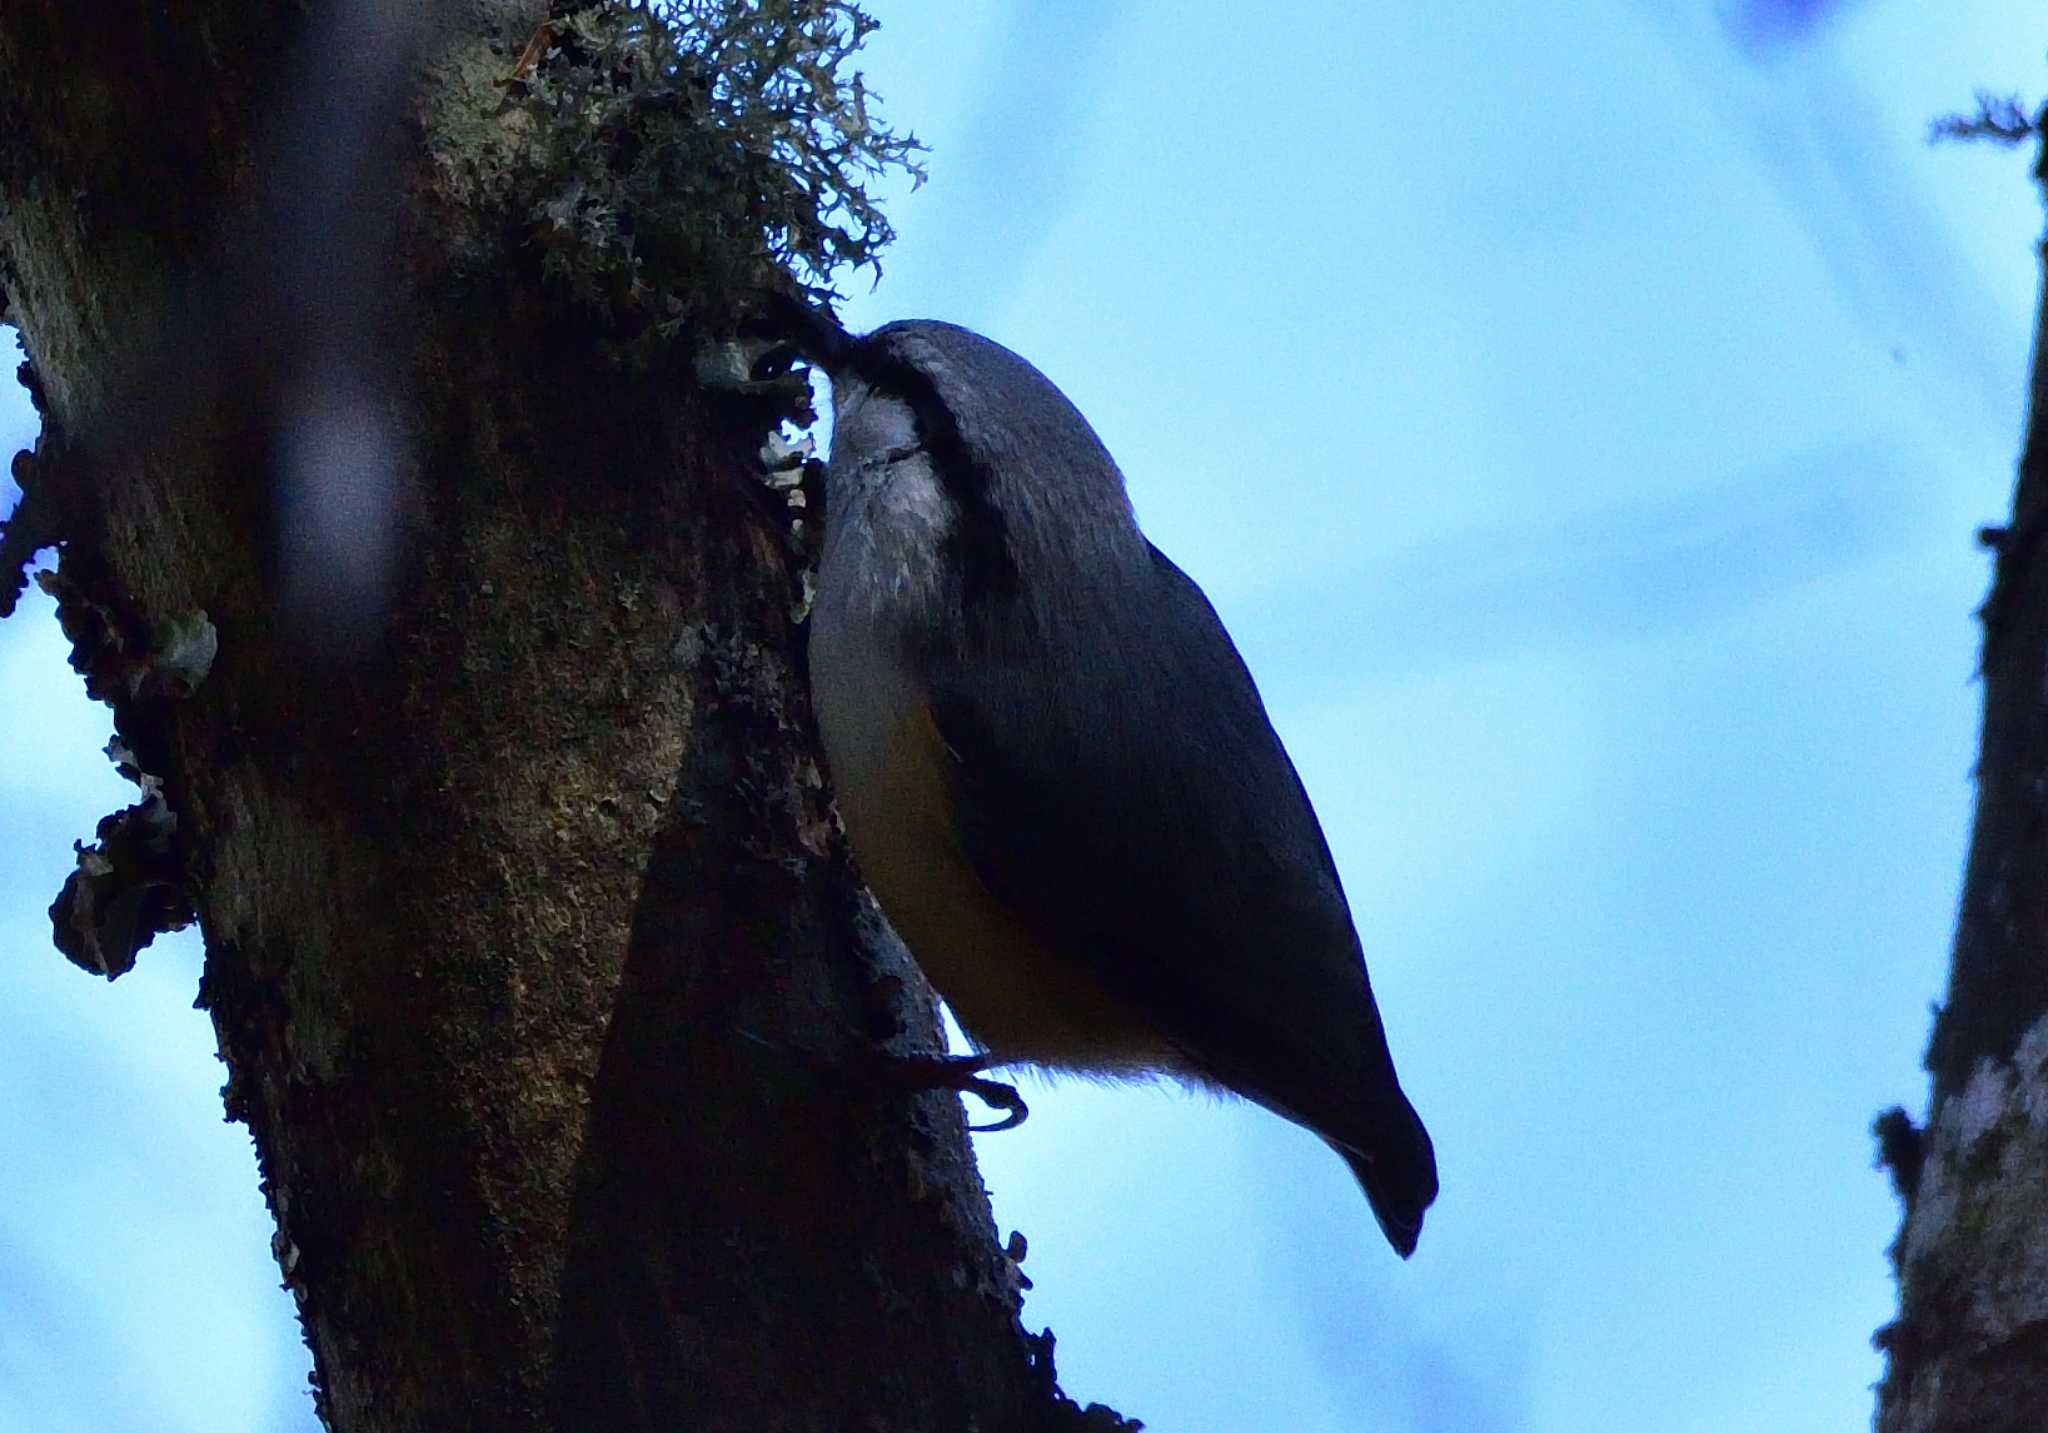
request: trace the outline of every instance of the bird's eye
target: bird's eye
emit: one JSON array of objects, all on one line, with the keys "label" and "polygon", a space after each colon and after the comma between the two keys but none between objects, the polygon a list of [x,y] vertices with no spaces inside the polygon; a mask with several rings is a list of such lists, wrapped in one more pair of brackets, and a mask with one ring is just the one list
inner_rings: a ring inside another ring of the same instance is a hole
[{"label": "bird's eye", "polygon": [[764,381],[778,378],[790,372],[799,355],[792,344],[781,343],[772,347],[755,360],[748,374],[751,381]]}]

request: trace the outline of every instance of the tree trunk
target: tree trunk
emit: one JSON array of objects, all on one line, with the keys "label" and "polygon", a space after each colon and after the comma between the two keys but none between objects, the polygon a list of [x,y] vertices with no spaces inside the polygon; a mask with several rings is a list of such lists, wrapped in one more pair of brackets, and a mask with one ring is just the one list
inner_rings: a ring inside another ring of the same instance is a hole
[{"label": "tree trunk", "polygon": [[[1976,818],[1961,902],[1948,997],[1936,1020],[1926,1062],[1934,1081],[1927,1128],[1918,1131],[1899,1110],[1878,1121],[1883,1153],[1905,1202],[1905,1222],[1892,1251],[1900,1290],[1900,1316],[1876,1336],[1889,1358],[1876,1416],[1879,1433],[2034,1433],[2048,1423],[2048,697],[2048,356],[2048,282],[2044,282],[2033,356],[2029,416],[2010,526],[1983,535],[1998,556],[1993,590],[1984,611],[1984,706]],[[1957,131],[2014,137],[2007,125],[1980,122]],[[2048,110],[2033,127],[2048,142]],[[2048,185],[2048,147],[2036,174]]]},{"label": "tree trunk", "polygon": [[[669,361],[611,362],[604,314],[578,321],[507,226],[483,151],[515,123],[504,83],[544,10],[531,2],[475,0],[432,38],[367,6],[11,0],[0,11],[0,285],[32,358],[46,424],[1,550],[9,581],[30,550],[62,539],[59,606],[91,686],[115,706],[120,758],[156,798],[109,822],[53,914],[68,953],[111,974],[190,905],[207,937],[203,990],[229,1068],[228,1111],[253,1129],[284,1275],[299,1303],[324,1419],[335,1429],[1040,1429],[1078,1417],[1054,1389],[1047,1341],[1022,1332],[1018,1273],[999,1248],[954,1098],[903,1092],[878,1075],[872,1051],[936,1045],[931,996],[850,875],[811,733],[787,534],[755,496],[760,423],[712,402]],[[326,529],[293,506],[335,496],[366,525]],[[279,484],[308,460],[341,473],[309,498]],[[359,11],[373,31],[306,29]]]}]

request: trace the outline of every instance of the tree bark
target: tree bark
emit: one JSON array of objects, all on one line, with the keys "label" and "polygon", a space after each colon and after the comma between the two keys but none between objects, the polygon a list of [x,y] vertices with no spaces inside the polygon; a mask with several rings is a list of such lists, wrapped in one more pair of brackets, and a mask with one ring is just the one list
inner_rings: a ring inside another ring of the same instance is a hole
[{"label": "tree bark", "polygon": [[[675,363],[616,365],[504,232],[469,145],[505,122],[503,83],[544,8],[509,0],[455,6],[428,51],[406,52],[389,114],[353,36],[307,30],[321,7],[201,0],[168,11],[140,0],[12,0],[0,10],[0,285],[32,359],[47,430],[18,470],[26,496],[0,547],[9,584],[28,550],[61,540],[60,607],[91,685],[112,702],[127,767],[161,797],[103,828],[102,860],[53,911],[75,957],[117,974],[134,944],[193,909],[207,939],[203,990],[230,1073],[226,1106],[254,1132],[282,1270],[299,1304],[323,1418],[335,1429],[1030,1429],[1080,1425],[1053,1385],[1049,1344],[1022,1331],[1018,1273],[998,1245],[954,1098],[901,1092],[875,1073],[872,1051],[937,1046],[932,998],[852,876],[815,753],[786,535],[751,491],[761,431],[693,388]],[[277,477],[309,393],[351,461],[388,466],[389,577],[350,589],[340,554],[295,551]],[[325,107],[324,82],[344,83],[388,153],[291,221],[264,216],[309,146],[354,122]]]},{"label": "tree bark", "polygon": [[[2048,1422],[2048,696],[2048,416],[2048,277],[2044,279],[2032,364],[2029,412],[2010,525],[1983,534],[1998,556],[1993,589],[1982,613],[1984,709],[1975,824],[1965,876],[1947,999],[1937,1016],[1925,1062],[1933,1078],[1929,1119],[1923,1131],[1895,1109],[1878,1122],[1883,1154],[1906,1205],[1903,1226],[1892,1251],[1900,1290],[1900,1316],[1876,1335],[1889,1360],[1876,1411],[1879,1433],[2032,1433]],[[2001,134],[2002,126],[1980,124],[1965,132]],[[2048,110],[2033,125],[2048,143]],[[2048,186],[2048,146],[2036,174]]]}]

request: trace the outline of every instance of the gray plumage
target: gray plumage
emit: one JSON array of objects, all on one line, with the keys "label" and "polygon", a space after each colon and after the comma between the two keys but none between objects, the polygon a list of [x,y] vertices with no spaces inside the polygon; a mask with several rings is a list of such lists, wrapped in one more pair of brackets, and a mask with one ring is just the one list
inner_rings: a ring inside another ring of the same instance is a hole
[{"label": "gray plumage", "polygon": [[1119,470],[1083,417],[1048,380],[1009,350],[954,325],[908,322],[807,345],[833,381],[835,421],[810,659],[818,720],[853,850],[883,909],[971,1037],[996,1057],[1097,1074],[1164,1073],[1237,1092],[1316,1132],[1350,1163],[1393,1247],[1410,1254],[1437,1186],[1431,1140],[1400,1089],[1341,885],[1310,803],[1238,653],[1202,592],[1139,532]]}]

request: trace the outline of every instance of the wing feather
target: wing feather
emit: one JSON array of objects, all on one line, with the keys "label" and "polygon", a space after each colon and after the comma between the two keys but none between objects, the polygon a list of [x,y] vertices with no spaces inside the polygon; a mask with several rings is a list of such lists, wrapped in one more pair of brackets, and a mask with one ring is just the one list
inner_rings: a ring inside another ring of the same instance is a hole
[{"label": "wing feather", "polygon": [[1150,1015],[1197,1075],[1230,1087],[1341,1142],[1352,1142],[1369,1104],[1401,1098],[1342,887],[1311,805],[1242,660],[1201,590],[1154,547],[1150,567],[1114,595],[1115,611],[1068,607],[1051,615],[1011,602],[976,613],[957,652],[928,658],[926,675],[935,724],[957,759],[953,798],[971,862],[983,883],[1047,948],[1079,963],[1109,994]]}]

